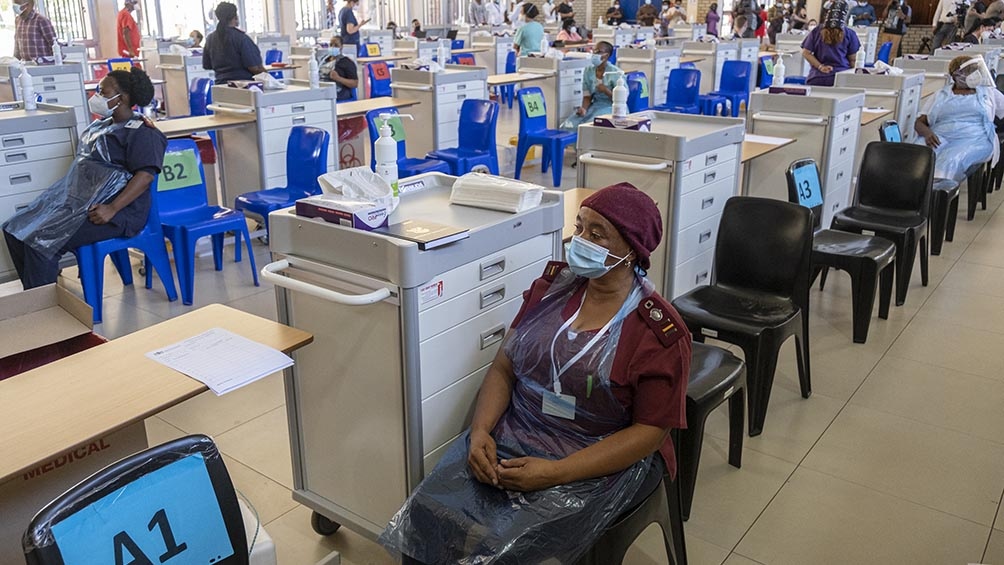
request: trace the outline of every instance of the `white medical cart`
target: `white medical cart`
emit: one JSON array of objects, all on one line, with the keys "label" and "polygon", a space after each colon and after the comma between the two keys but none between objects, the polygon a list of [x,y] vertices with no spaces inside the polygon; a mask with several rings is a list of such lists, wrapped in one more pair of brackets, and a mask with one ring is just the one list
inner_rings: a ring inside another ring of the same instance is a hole
[{"label": "white medical cart", "polygon": [[393,50],[393,55],[404,55],[413,58],[433,59],[437,56],[438,42],[414,38],[407,38],[395,40]]},{"label": "white medical cart", "polygon": [[718,89],[720,84],[722,69],[725,61],[739,59],[739,44],[735,42],[708,42],[692,41],[684,43],[682,53],[684,57],[697,57],[701,59],[694,64],[701,73],[700,93],[704,94]]},{"label": "white medical cart", "polygon": [[749,38],[735,41],[738,45],[738,59],[742,61],[749,62],[751,66],[749,78],[749,91],[751,92],[756,89],[759,70],[759,62],[760,40],[757,38]]},{"label": "white medical cart", "polygon": [[785,55],[784,59],[784,63],[786,70],[786,76],[800,76],[807,77],[810,69],[808,62],[803,58],[801,45],[807,34],[798,32],[790,32],[776,34],[776,51]]},{"label": "white medical cart", "polygon": [[593,42],[596,43],[601,41],[605,41],[611,44],[617,49],[624,47],[633,43],[637,36],[637,30],[633,28],[609,27],[598,28],[593,31]]},{"label": "white medical cart", "polygon": [[487,100],[487,72],[485,68],[448,64],[446,70],[439,72],[422,71],[397,68],[391,69],[391,85],[393,96],[420,101],[420,111],[414,112],[414,123],[407,123],[406,128],[414,133],[408,137],[408,149],[414,155],[424,155],[430,151],[458,146],[461,108],[466,99]]},{"label": "white medical cart", "polygon": [[164,87],[165,100],[168,118],[190,116],[189,92],[192,82],[199,78],[214,78],[215,72],[203,68],[202,55],[192,55],[162,54],[158,68],[162,71],[165,82]]},{"label": "white medical cart", "polygon": [[948,66],[951,59],[935,59],[931,58],[921,59],[913,59],[906,57],[897,57],[894,62],[894,66],[909,71],[915,70],[924,72],[925,76],[925,85],[936,84],[939,88],[947,84],[948,78]]},{"label": "white medical cart", "polygon": [[864,57],[863,62],[869,64],[874,63],[877,55],[879,28],[876,24],[872,26],[855,26],[851,27],[858,37],[861,47],[858,53],[858,57]]},{"label": "white medical cart", "polygon": [[835,87],[860,88],[866,90],[865,107],[872,108],[880,107],[889,110],[893,110],[893,114],[876,123],[870,124],[859,133],[859,140],[855,158],[854,171],[859,170],[865,148],[870,141],[880,141],[879,125],[886,120],[895,120],[899,124],[904,141],[912,142],[914,138],[914,122],[920,114],[919,108],[924,80],[924,73],[919,71],[911,71],[898,75],[856,74],[852,69],[835,74]]},{"label": "white medical cart", "polygon": [[509,53],[513,48],[513,36],[477,36],[472,39],[473,48],[477,50],[482,49],[486,50],[474,54],[477,65],[487,68],[490,74],[504,74],[506,71],[506,61]]},{"label": "white medical cart", "polygon": [[[77,131],[82,132],[91,121],[91,115],[87,107],[87,97],[83,88],[84,66],[74,63],[61,65],[28,66],[27,70],[32,79],[33,88],[36,94],[40,95],[42,103],[73,107]],[[22,100],[20,83],[21,69],[20,65],[0,65],[0,102],[10,102]]]},{"label": "white medical cart", "polygon": [[449,204],[449,195],[455,177],[432,173],[401,181],[401,204],[389,221],[393,223],[408,219],[426,220],[471,230],[468,238],[426,252],[410,241],[296,216],[292,208],[270,214],[272,254],[277,261],[265,267],[263,278],[275,284],[281,322],[313,333],[314,344],[293,354],[295,365],[284,373],[294,479],[293,498],[315,511],[314,526],[320,533],[332,533],[339,524],[374,540],[427,472],[431,471],[451,442],[469,426],[476,394],[512,320],[522,305],[522,294],[560,252],[563,211],[561,192],[545,191],[542,204],[518,215]]},{"label": "white medical cart", "polygon": [[551,58],[531,57],[520,57],[517,62],[518,71],[547,75],[545,79],[533,83],[540,86],[543,92],[547,114],[547,127],[554,129],[582,103],[584,72],[590,64],[589,59],[579,57],[560,60]]},{"label": "white medical cart", "polygon": [[621,182],[628,182],[645,192],[657,202],[664,224],[664,242],[651,256],[650,278],[664,297],[671,299],[709,281],[718,226],[725,200],[739,193],[738,181],[744,125],[743,119],[708,117],[673,113],[649,112],[653,116],[651,133],[586,125],[579,127],[577,180],[580,187],[597,189]]},{"label": "white medical cart", "polygon": [[369,43],[374,43],[380,46],[382,56],[389,56],[393,55],[395,38],[393,30],[369,29],[360,29],[361,39],[364,44]]},{"label": "white medical cart", "polygon": [[821,225],[829,226],[834,213],[848,206],[853,178],[856,173],[854,163],[862,110],[865,100],[865,91],[860,89],[829,87],[813,87],[809,96],[795,96],[758,91],[751,94],[748,127],[749,133],[764,136],[794,138],[797,142],[750,161],[745,171],[743,191],[746,195],[788,200],[785,171],[794,160],[805,158],[815,159],[820,173],[824,198]]},{"label": "white medical cart", "polygon": [[670,72],[678,67],[682,51],[679,47],[658,47],[654,49],[648,48],[630,48],[619,51],[618,55],[617,66],[625,72],[640,71],[644,72],[649,81],[650,94],[649,101],[652,106],[666,103],[668,91],[668,80]]}]

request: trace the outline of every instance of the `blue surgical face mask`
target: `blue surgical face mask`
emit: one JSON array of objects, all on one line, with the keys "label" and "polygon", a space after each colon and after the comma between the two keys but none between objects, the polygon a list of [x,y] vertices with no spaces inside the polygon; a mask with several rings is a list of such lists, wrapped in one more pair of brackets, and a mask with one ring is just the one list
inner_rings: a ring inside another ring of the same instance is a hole
[{"label": "blue surgical face mask", "polygon": [[[592,279],[602,277],[615,267],[625,261],[626,257],[618,257],[609,253],[607,248],[591,242],[579,236],[573,236],[570,242],[565,245],[565,252],[566,260],[573,273],[579,276]],[[608,256],[618,260],[614,265],[606,265],[606,260]]]},{"label": "blue surgical face mask", "polygon": [[592,66],[597,66],[601,65],[603,61],[602,56],[603,55],[593,53],[591,56],[591,59],[590,59]]},{"label": "blue surgical face mask", "polygon": [[15,15],[16,16],[20,16],[23,11],[23,7],[19,4],[12,4],[12,8]]},{"label": "blue surgical face mask", "polygon": [[339,47],[330,47],[328,51],[330,56],[340,56],[341,54],[341,48]]}]

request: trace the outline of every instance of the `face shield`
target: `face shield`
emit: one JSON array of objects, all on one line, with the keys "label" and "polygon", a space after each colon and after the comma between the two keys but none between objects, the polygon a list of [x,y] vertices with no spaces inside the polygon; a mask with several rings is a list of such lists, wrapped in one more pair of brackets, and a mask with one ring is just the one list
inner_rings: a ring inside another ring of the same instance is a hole
[{"label": "face shield", "polygon": [[959,84],[974,89],[981,86],[995,88],[995,82],[993,77],[982,56],[977,56],[962,64],[953,76]]}]

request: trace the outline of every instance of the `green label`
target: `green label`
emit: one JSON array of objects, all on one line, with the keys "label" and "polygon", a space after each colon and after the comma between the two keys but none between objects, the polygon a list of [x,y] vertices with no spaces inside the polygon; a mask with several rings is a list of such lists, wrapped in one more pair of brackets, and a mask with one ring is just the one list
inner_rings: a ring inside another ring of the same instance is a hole
[{"label": "green label", "polygon": [[649,86],[647,78],[643,77],[639,79],[641,87],[641,98],[649,98]]},{"label": "green label", "polygon": [[405,131],[401,117],[394,116],[387,120],[387,124],[391,129],[392,133],[392,137],[395,142],[400,142],[405,140]]},{"label": "green label", "polygon": [[767,72],[767,74],[772,76],[774,72],[774,63],[772,59],[766,59],[764,62],[765,67]]},{"label": "green label", "polygon": [[532,93],[523,97],[523,104],[528,118],[534,118],[544,116],[546,115],[545,105],[542,95],[539,93]]},{"label": "green label", "polygon": [[197,157],[194,148],[182,151],[165,153],[164,162],[158,182],[158,191],[166,191],[202,185],[202,180],[199,170]]}]

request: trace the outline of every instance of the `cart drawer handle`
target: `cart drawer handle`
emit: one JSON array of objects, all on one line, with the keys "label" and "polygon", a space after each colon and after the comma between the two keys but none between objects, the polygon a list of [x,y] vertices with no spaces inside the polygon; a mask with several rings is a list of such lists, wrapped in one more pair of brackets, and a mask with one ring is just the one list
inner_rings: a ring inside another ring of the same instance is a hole
[{"label": "cart drawer handle", "polygon": [[11,185],[20,184],[31,183],[31,176],[30,172],[25,174],[9,176],[9,181]]},{"label": "cart drawer handle", "polygon": [[5,156],[7,163],[24,161],[28,159],[27,152],[19,152],[17,153],[7,153]]},{"label": "cart drawer handle", "polygon": [[480,296],[480,308],[484,309],[500,302],[505,299],[506,289],[505,285],[500,285],[499,287],[482,292]]},{"label": "cart drawer handle", "polygon": [[646,171],[659,171],[667,169],[670,164],[664,161],[659,163],[649,164],[636,163],[624,161],[618,161],[596,157],[591,153],[586,153],[579,157],[580,161],[587,164],[603,165],[615,168]]},{"label": "cart drawer handle", "polygon": [[711,231],[710,229],[700,234],[699,235],[699,244],[701,244],[705,242],[711,238],[712,234],[712,229]]},{"label": "cart drawer handle", "polygon": [[714,203],[715,198],[714,197],[710,197],[710,198],[703,199],[701,203],[701,209],[703,210],[708,208],[712,206]]},{"label": "cart drawer handle", "polygon": [[24,137],[7,137],[2,139],[3,147],[12,146],[20,146],[25,145],[25,141]]},{"label": "cart drawer handle", "polygon": [[480,334],[480,349],[484,350],[499,342],[504,338],[505,332],[505,325],[501,324]]},{"label": "cart drawer handle", "polygon": [[716,176],[716,172],[709,172],[711,173],[706,173],[704,176],[704,182],[706,183],[710,182],[714,180]]},{"label": "cart drawer handle", "polygon": [[506,268],[506,261],[505,256],[496,260],[480,264],[480,279],[483,280],[493,277],[504,272]]},{"label": "cart drawer handle", "polygon": [[701,284],[702,282],[703,281],[707,279],[708,275],[708,271],[704,271],[704,272],[698,274],[695,278],[695,284]]},{"label": "cart drawer handle", "polygon": [[386,288],[381,288],[367,294],[351,295],[338,292],[278,274],[291,267],[286,259],[267,264],[261,271],[261,278],[271,284],[336,303],[351,306],[357,306],[373,304],[385,300],[391,296],[391,292]]}]

